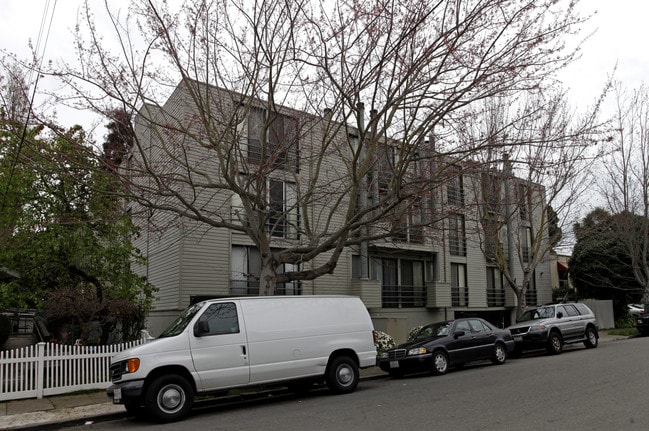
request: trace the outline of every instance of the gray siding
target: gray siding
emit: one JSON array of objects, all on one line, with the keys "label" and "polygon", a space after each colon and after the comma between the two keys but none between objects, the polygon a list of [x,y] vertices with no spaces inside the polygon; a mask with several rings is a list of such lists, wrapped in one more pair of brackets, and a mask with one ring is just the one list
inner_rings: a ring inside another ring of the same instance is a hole
[{"label": "gray siding", "polygon": [[[351,248],[343,252],[333,273],[302,283],[304,294],[339,294],[360,296],[370,311],[377,329],[385,328],[400,332],[399,336],[414,326],[454,317],[456,311],[494,311],[487,306],[486,287],[486,261],[480,246],[480,223],[475,205],[470,205],[480,197],[470,189],[471,181],[464,182],[467,205],[464,209],[467,240],[467,256],[451,256],[448,249],[447,222],[441,221],[428,229],[425,244],[395,244],[386,239],[375,243],[388,255],[396,254],[436,257],[435,280],[428,280],[427,306],[414,309],[390,309],[381,307],[381,286],[378,280],[352,280],[352,255],[357,252]],[[155,215],[153,219],[158,230],[149,232],[150,225],[145,217],[138,222],[144,232],[137,245],[149,259],[148,266],[137,269],[159,289],[149,323],[158,330],[180,309],[188,305],[192,296],[224,296],[229,294],[231,269],[230,258],[232,245],[252,245],[251,239],[243,234],[186,220],[181,221],[172,216]],[[344,220],[343,211],[335,205],[346,204],[337,200],[347,185],[346,179],[350,173],[341,159],[347,148],[346,130],[342,129],[328,148],[323,146],[323,125],[320,119],[297,111],[281,108],[283,112],[299,118],[303,130],[309,130],[300,137],[300,171],[297,177],[282,178],[296,182],[299,188],[307,183],[316,168],[310,155],[326,151],[323,163],[319,166],[321,186],[315,192],[316,203],[300,216],[308,219],[314,231],[321,232],[327,225],[331,231],[340,228]],[[209,153],[200,141],[201,131],[196,127],[196,140],[190,151],[180,152],[175,140],[181,138],[158,136],[141,117],[137,125],[138,134],[151,153],[161,163],[178,158],[200,167],[204,175],[200,180],[215,184],[219,182],[219,161]],[[191,122],[195,112],[186,86],[179,85],[162,108],[144,109],[142,115],[160,123],[175,121],[181,123]],[[215,186],[210,192],[204,190],[193,196],[190,189],[178,190],[191,197],[193,204],[225,219],[230,216],[230,194]],[[455,309],[451,305],[450,262],[466,263],[469,305]],[[213,118],[227,117],[233,108],[236,96],[224,90],[212,89]],[[545,262],[537,270],[537,290],[541,302],[551,297],[549,263]],[[305,264],[310,267],[322,265],[331,256],[328,252]],[[512,290],[505,286],[506,306],[510,308],[516,306]],[[171,162],[164,167],[173,173],[180,173],[178,164]],[[523,276],[518,267],[515,276]],[[276,246],[287,244],[277,241]]]}]

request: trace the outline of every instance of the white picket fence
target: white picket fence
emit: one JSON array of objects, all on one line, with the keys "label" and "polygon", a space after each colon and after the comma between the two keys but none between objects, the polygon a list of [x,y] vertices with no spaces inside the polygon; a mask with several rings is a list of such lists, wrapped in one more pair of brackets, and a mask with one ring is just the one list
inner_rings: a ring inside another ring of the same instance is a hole
[{"label": "white picket fence", "polygon": [[97,389],[106,389],[110,384],[110,376],[109,369],[111,357],[121,350],[147,342],[143,339],[133,342],[101,346],[70,346],[42,342],[31,346],[0,352],[0,401],[49,396],[82,390]]}]

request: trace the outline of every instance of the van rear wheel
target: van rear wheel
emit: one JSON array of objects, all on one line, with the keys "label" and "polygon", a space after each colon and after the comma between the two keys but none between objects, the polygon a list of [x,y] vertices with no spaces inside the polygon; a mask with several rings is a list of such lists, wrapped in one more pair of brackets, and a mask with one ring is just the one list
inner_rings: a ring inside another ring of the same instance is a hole
[{"label": "van rear wheel", "polygon": [[185,378],[177,375],[167,375],[159,377],[152,382],[146,393],[146,407],[153,418],[160,422],[170,422],[179,420],[185,417],[191,409],[193,402],[193,391],[191,386]]},{"label": "van rear wheel", "polygon": [[359,370],[358,366],[354,360],[346,356],[340,356],[331,360],[326,373],[326,382],[328,387],[333,393],[340,394],[353,392],[357,387],[359,380]]}]

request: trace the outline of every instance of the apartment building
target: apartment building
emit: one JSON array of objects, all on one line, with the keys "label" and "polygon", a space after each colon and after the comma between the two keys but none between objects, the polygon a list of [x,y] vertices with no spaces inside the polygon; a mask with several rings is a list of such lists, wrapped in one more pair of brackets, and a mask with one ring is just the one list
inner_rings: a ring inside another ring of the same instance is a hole
[{"label": "apartment building", "polygon": [[[252,239],[253,229],[263,227],[272,250],[294,250],[291,255],[312,253],[314,242],[338,235],[348,225],[353,229],[341,250],[326,247],[303,262],[296,258],[277,265],[278,274],[327,268],[318,278],[304,277],[276,284],[273,294],[290,295],[339,294],[360,296],[372,316],[375,327],[403,340],[411,327],[461,316],[481,316],[501,326],[510,324],[517,301],[496,263],[498,257],[505,259],[511,274],[522,279],[525,259],[532,252],[531,242],[545,239],[526,230],[529,213],[540,212],[544,205],[527,205],[543,199],[542,188],[532,193],[534,199],[518,199],[515,205],[501,197],[518,193],[525,185],[502,169],[477,169],[475,163],[446,163],[443,176],[427,190],[422,189],[364,227],[343,210],[352,202],[362,202],[357,208],[378,203],[395,178],[400,143],[383,139],[370,148],[377,162],[373,171],[360,179],[353,179],[354,170],[347,166],[360,129],[331,121],[330,110],[318,116],[276,105],[271,112],[266,101],[246,99],[233,92],[190,81],[181,83],[161,107],[144,105],[136,121],[137,145],[125,165],[142,195],[140,202],[129,202],[129,211],[143,232],[135,244],[149,260],[135,268],[158,289],[147,327],[157,335],[185,306],[206,298],[264,294],[262,255]],[[527,304],[551,301],[549,264],[544,261],[533,268]],[[263,190],[265,220],[256,220],[246,193],[253,184]],[[433,148],[429,148],[429,164],[440,164]],[[181,200],[186,212],[168,211]],[[362,181],[363,187],[352,188],[353,181]],[[373,235],[382,228],[391,235]],[[222,149],[225,141],[233,145]],[[426,177],[425,169],[417,175]]]}]

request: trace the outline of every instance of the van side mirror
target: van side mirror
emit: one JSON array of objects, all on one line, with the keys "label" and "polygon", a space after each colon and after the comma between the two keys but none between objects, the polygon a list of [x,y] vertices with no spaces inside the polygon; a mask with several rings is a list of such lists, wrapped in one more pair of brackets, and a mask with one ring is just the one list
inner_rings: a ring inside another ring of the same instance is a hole
[{"label": "van side mirror", "polygon": [[201,321],[199,321],[195,324],[194,329],[194,336],[199,337],[210,332],[209,326],[209,322],[205,320]]}]

